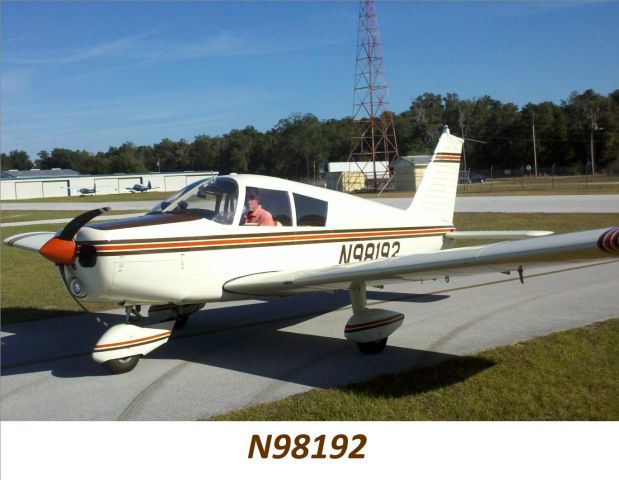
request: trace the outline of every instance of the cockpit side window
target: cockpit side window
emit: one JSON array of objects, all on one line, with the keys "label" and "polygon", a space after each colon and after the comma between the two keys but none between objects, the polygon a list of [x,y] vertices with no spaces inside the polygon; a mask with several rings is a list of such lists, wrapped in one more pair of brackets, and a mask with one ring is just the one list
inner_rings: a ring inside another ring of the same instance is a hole
[{"label": "cockpit side window", "polygon": [[310,226],[321,227],[326,225],[328,209],[328,203],[325,201],[295,193],[293,195],[296,211],[297,226]]},{"label": "cockpit side window", "polygon": [[292,217],[290,199],[288,192],[277,190],[260,188],[248,186],[246,191],[243,214],[240,223],[242,225],[281,226],[292,226]]}]

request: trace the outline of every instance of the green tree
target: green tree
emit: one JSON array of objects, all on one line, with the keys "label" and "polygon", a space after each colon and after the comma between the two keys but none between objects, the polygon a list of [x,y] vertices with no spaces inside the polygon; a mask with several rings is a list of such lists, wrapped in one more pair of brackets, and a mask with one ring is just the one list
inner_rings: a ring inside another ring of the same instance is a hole
[{"label": "green tree", "polygon": [[217,137],[214,138],[207,135],[202,135],[195,137],[194,141],[190,144],[187,153],[187,159],[190,170],[218,170],[220,162],[221,138]]},{"label": "green tree", "polygon": [[28,170],[34,167],[33,163],[30,159],[28,153],[22,150],[14,150],[10,151],[8,155],[3,153],[1,155],[0,161],[2,165],[2,170],[10,170],[14,169],[21,170]]},{"label": "green tree", "polygon": [[351,146],[351,138],[353,130],[353,123],[351,117],[347,117],[341,120],[331,119],[322,122],[322,134],[324,146],[324,160],[327,162],[340,162],[347,161],[350,154]]},{"label": "green tree", "polygon": [[155,159],[158,164],[161,171],[180,171],[187,170],[190,164],[188,160],[187,155],[189,149],[189,145],[186,140],[181,139],[180,141],[176,142],[166,138],[159,143],[154,145],[153,150]]},{"label": "green tree", "polygon": [[220,172],[235,172],[237,173],[248,172],[252,157],[255,153],[258,145],[260,134],[253,126],[248,126],[242,130],[234,129],[223,136],[220,145]]},{"label": "green tree", "polygon": [[146,168],[142,160],[138,158],[136,146],[131,142],[125,142],[120,148],[112,148],[108,151],[109,167],[112,173],[132,173],[145,172]]},{"label": "green tree", "polygon": [[317,175],[320,163],[325,159],[326,145],[320,122],[314,115],[308,114],[303,115],[297,113],[279,121],[272,131],[275,137],[274,148],[275,171],[278,175],[289,178],[305,177],[310,178]]}]

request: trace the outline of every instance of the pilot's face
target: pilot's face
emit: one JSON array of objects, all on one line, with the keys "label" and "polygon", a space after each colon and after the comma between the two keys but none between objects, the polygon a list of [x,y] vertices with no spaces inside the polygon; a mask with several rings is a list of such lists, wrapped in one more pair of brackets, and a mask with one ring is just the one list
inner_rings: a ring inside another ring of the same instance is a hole
[{"label": "pilot's face", "polygon": [[247,193],[246,200],[248,210],[253,211],[255,211],[258,207],[260,198],[258,194],[251,191]]}]

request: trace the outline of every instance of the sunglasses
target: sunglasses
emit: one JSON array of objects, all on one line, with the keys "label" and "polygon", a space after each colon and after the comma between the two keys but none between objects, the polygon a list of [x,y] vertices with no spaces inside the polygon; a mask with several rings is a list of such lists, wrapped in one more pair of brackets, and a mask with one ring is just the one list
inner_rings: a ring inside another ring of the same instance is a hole
[{"label": "sunglasses", "polygon": [[255,194],[248,194],[247,197],[248,200],[254,200],[260,198]]}]

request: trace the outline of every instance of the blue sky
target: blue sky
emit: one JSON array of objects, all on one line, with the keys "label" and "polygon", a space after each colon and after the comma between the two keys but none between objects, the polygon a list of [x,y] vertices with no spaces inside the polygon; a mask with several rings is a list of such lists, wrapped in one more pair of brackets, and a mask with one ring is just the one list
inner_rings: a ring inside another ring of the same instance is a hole
[{"label": "blue sky", "polygon": [[[98,152],[130,140],[139,145],[151,145],[165,138],[193,140],[199,134],[218,135],[250,125],[263,132],[294,112],[311,113],[322,119],[339,118],[352,114],[358,2],[197,2],[38,2],[2,1],[1,150],[24,149],[34,158],[39,150],[63,147]],[[425,92],[444,94],[452,91],[467,99],[485,95],[521,106],[548,100],[558,103],[572,92],[591,88],[605,95],[619,87],[619,3],[611,2],[376,2],[392,111],[405,111],[415,97]]]}]

